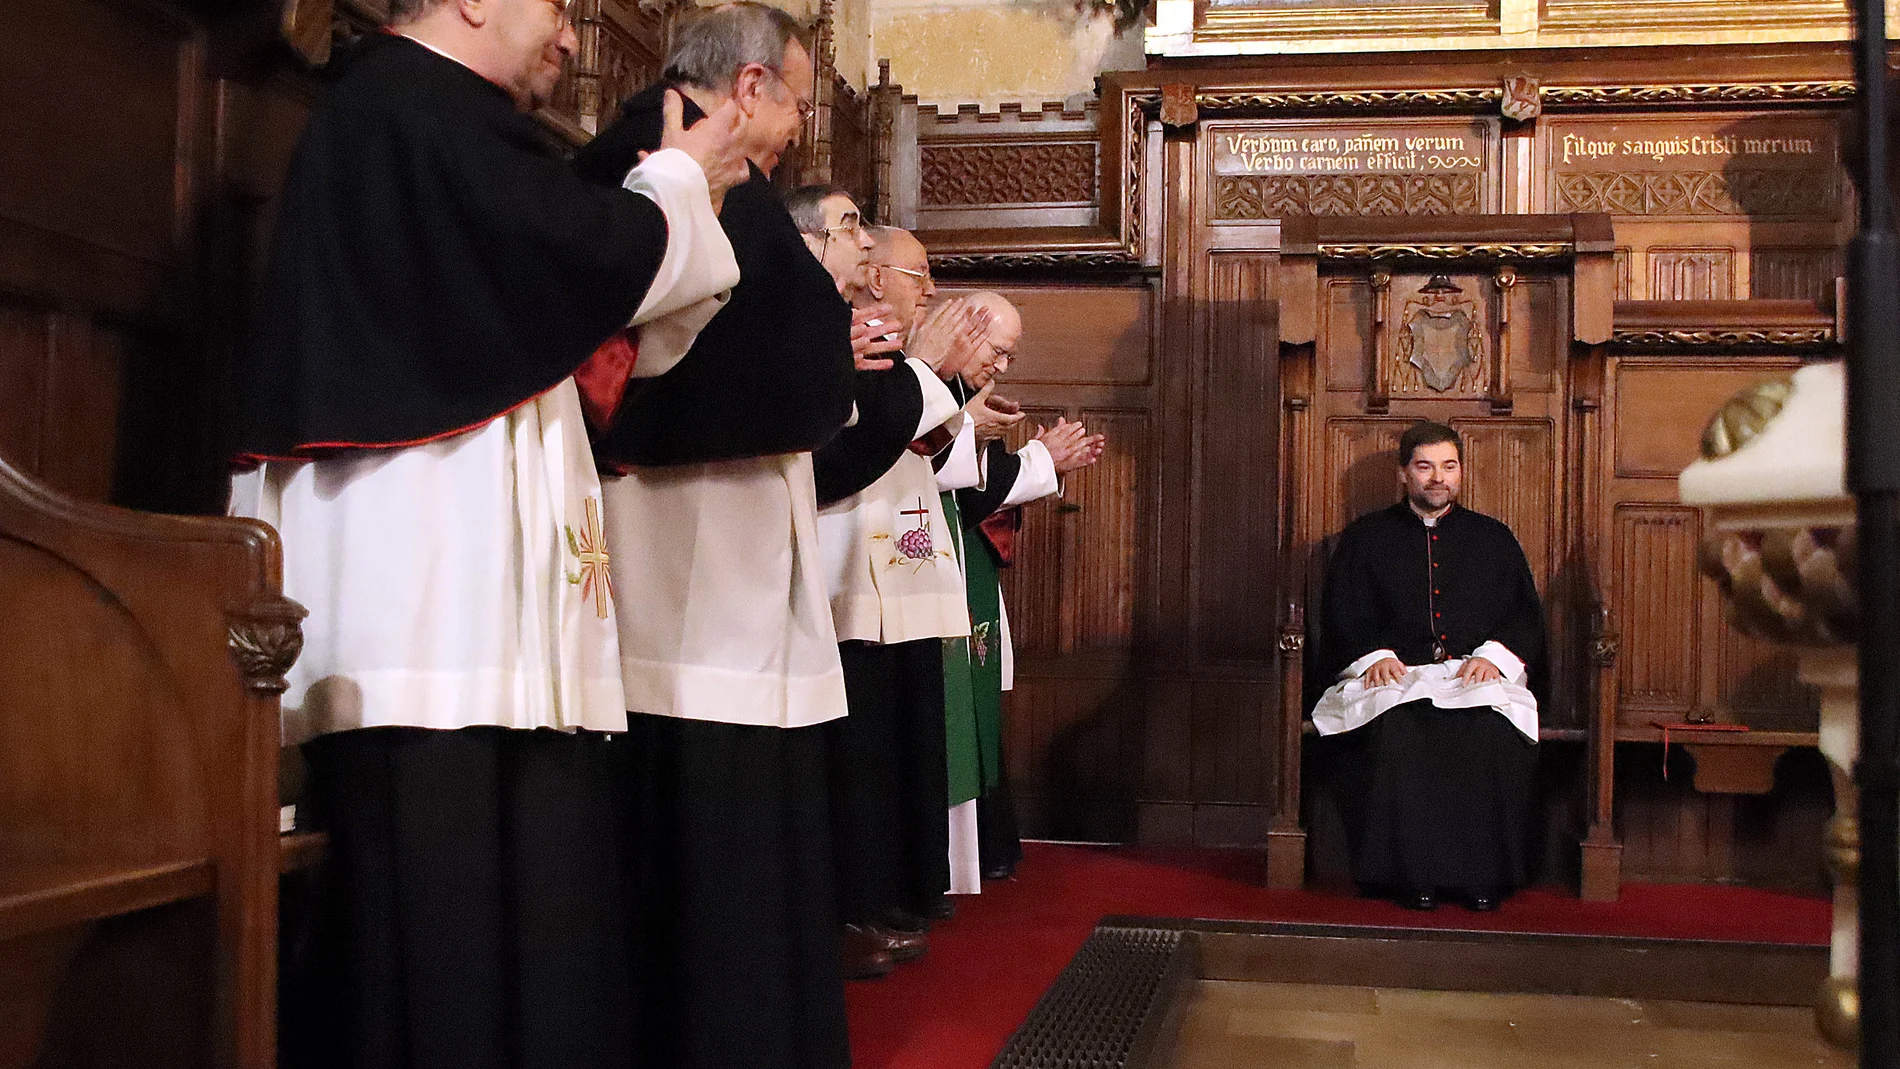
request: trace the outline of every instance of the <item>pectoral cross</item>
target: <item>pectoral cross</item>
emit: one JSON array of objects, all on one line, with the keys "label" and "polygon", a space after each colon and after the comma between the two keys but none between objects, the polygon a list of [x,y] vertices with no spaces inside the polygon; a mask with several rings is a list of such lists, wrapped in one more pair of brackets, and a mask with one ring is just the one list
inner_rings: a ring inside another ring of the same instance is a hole
[{"label": "pectoral cross", "polygon": [[583,599],[592,597],[599,619],[606,619],[612,595],[610,556],[605,547],[604,536],[598,504],[595,498],[589,497],[584,500],[585,524],[578,538],[571,527],[567,528],[567,537],[570,550],[580,562],[579,574],[569,578],[580,585]]}]

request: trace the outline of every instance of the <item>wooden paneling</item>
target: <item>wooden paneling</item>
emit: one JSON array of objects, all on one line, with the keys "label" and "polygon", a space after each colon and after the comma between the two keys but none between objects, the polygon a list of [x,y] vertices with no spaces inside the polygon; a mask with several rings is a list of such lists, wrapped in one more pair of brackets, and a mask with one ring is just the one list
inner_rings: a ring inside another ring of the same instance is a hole
[{"label": "wooden paneling", "polygon": [[1319,354],[1326,388],[1332,390],[1364,391],[1366,385],[1373,334],[1373,295],[1369,284],[1363,278],[1329,277],[1325,280]]},{"label": "wooden paneling", "polygon": [[[5,49],[0,49],[0,97],[10,104],[0,111],[0,140],[8,149],[0,158],[0,216],[43,231],[155,265],[169,260],[178,232],[180,138],[189,119],[188,92],[181,84],[187,58],[187,25],[147,10],[95,0],[14,0],[8,6]],[[48,121],[54,101],[62,121]]]},{"label": "wooden paneling", "polygon": [[1651,300],[1728,300],[1734,295],[1734,250],[1723,248],[1673,249],[1651,248],[1648,253]]},{"label": "wooden paneling", "polygon": [[1627,879],[1667,882],[1702,881],[1740,882],[1821,894],[1828,885],[1817,847],[1834,802],[1824,763],[1814,750],[1788,752],[1775,768],[1775,789],[1767,795],[1749,796],[1700,794],[1693,788],[1694,762],[1680,747],[1671,747],[1669,780],[1663,780],[1661,747],[1656,744],[1626,746],[1617,758],[1617,827],[1624,844],[1624,866]]},{"label": "wooden paneling", "polygon": [[1552,424],[1546,419],[1454,419],[1451,424],[1464,438],[1464,480],[1461,501],[1470,508],[1505,522],[1517,537],[1525,553],[1540,591],[1548,592],[1557,548],[1561,543]]},{"label": "wooden paneling", "polygon": [[[1000,573],[1008,610],[1012,644],[1017,656],[1058,655],[1073,647],[1073,623],[1067,616],[1075,601],[1064,582],[1064,559],[1069,555],[1066,544],[1064,512],[1047,504],[1024,508],[1022,528],[1017,535],[1015,562]],[[1050,425],[1063,412],[1059,409],[1024,407],[1025,418],[1010,438],[1011,446],[1018,449],[1034,425]]]},{"label": "wooden paneling", "polygon": [[1277,257],[1265,254],[1221,254],[1212,256],[1206,368],[1202,371],[1196,422],[1195,577],[1193,628],[1196,656],[1211,661],[1272,662],[1277,654],[1277,632],[1262,623],[1262,608],[1277,609],[1278,577],[1270,570],[1249,564],[1274,559],[1278,546],[1276,451],[1261,446],[1276,440],[1278,401],[1278,337],[1271,302]]},{"label": "wooden paneling", "polygon": [[[1758,728],[1803,731],[1813,730],[1819,718],[1818,692],[1798,682],[1795,650],[1774,646],[1740,633],[1725,618],[1718,621],[1715,664],[1716,702],[1726,718]],[[1712,601],[1718,596],[1705,592],[1705,597]]]},{"label": "wooden paneling", "polygon": [[1618,477],[1674,478],[1698,456],[1700,436],[1709,417],[1728,399],[1751,385],[1785,371],[1707,361],[1686,363],[1622,364],[1616,372],[1615,473]]},{"label": "wooden paneling", "polygon": [[1138,385],[1148,382],[1152,372],[1152,297],[1147,289],[1098,287],[1094,288],[1006,288],[1002,291],[1019,308],[1026,328],[1008,373],[1008,383],[1063,385],[1105,384]]},{"label": "wooden paneling", "polygon": [[[63,491],[94,501],[114,496],[120,472],[121,430],[128,415],[142,431],[155,419],[175,423],[204,417],[198,396],[180,409],[158,390],[133,398],[131,413],[120,412],[127,364],[136,358],[167,364],[171,382],[195,382],[202,359],[165,340],[194,314],[188,303],[192,258],[189,248],[202,100],[200,36],[189,19],[164,8],[84,0],[24,0],[9,7],[0,39],[0,91],[10,103],[0,115],[0,239],[9,251],[0,263],[0,452]],[[190,466],[175,436],[160,434],[125,443],[124,453],[166,471]]]},{"label": "wooden paneling", "polygon": [[1154,457],[1149,416],[1144,413],[1084,410],[1081,417],[1094,433],[1106,434],[1108,442],[1098,463],[1071,475],[1068,498],[1077,506],[1081,522],[1075,558],[1078,575],[1088,577],[1077,592],[1074,648],[1085,651],[1127,651],[1133,643],[1144,530],[1148,516],[1144,507]]},{"label": "wooden paneling", "polygon": [[1805,299],[1832,303],[1835,291],[1835,279],[1842,273],[1840,252],[1832,248],[1756,248],[1752,254],[1750,296],[1759,299]]},{"label": "wooden paneling", "polygon": [[1400,436],[1415,420],[1395,417],[1336,417],[1327,421],[1324,470],[1335,485],[1324,488],[1324,531],[1327,536],[1334,535],[1359,516],[1399,500],[1396,450]]},{"label": "wooden paneling", "polygon": [[1125,682],[1110,678],[1052,678],[1020,674],[1005,717],[1005,744],[1028,835],[1095,841],[1130,839],[1134,830],[1134,799],[1139,782],[1142,704],[1139,693],[1127,690]]},{"label": "wooden paneling", "polygon": [[1622,651],[1618,661],[1619,702],[1626,718],[1643,725],[1652,714],[1674,716],[1691,711],[1696,706],[1699,577],[1696,561],[1700,514],[1693,507],[1669,505],[1626,505],[1615,510],[1608,573],[1615,585],[1613,609],[1622,634]]},{"label": "wooden paneling", "polygon": [[1273,782],[1268,761],[1272,745],[1270,733],[1276,717],[1276,688],[1264,683],[1204,680],[1194,683],[1195,724],[1192,787],[1196,801],[1263,804],[1271,799]]},{"label": "wooden paneling", "polygon": [[1567,279],[1521,275],[1513,295],[1511,363],[1512,379],[1515,390],[1561,391],[1570,358],[1570,338],[1565,326],[1571,322],[1571,288]]}]

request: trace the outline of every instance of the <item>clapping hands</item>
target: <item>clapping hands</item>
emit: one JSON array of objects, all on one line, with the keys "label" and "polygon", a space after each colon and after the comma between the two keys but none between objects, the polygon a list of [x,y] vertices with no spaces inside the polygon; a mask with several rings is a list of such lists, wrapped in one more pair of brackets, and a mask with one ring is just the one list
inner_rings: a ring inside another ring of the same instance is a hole
[{"label": "clapping hands", "polygon": [[921,360],[933,369],[941,379],[950,380],[963,370],[976,355],[987,334],[992,314],[962,298],[956,298],[931,308],[913,328],[905,348],[907,355]]},{"label": "clapping hands", "polygon": [[854,309],[852,314],[851,341],[856,370],[884,370],[894,366],[894,360],[879,358],[881,354],[897,352],[903,348],[902,338],[886,332],[890,326],[891,309],[885,303],[865,308]]},{"label": "clapping hands", "polygon": [[1009,428],[1022,421],[1025,417],[1016,403],[1005,399],[992,397],[994,382],[983,387],[964,407],[964,411],[973,418],[975,441],[979,446],[1004,437]]},{"label": "clapping hands", "polygon": [[1036,431],[1035,440],[1041,441],[1049,452],[1058,476],[1094,464],[1100,457],[1105,447],[1105,435],[1099,434],[1089,435],[1080,421],[1069,421],[1059,416],[1054,426],[1046,429],[1039,426]]}]

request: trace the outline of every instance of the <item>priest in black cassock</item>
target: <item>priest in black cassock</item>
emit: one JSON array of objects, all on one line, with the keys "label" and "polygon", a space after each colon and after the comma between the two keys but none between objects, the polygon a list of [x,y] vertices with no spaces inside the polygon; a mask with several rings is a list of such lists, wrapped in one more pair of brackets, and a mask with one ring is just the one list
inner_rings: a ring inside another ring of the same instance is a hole
[{"label": "priest in black cassock", "polygon": [[[809,251],[768,177],[811,113],[812,65],[795,20],[763,4],[741,2],[690,12],[674,27],[662,83],[630,98],[614,123],[575,157],[584,178],[615,187],[662,138],[662,100],[669,84],[688,97],[687,122],[730,105],[740,108],[751,178],[727,192],[720,219],[738,260],[742,280],[678,363],[630,397],[594,445],[603,480],[628,716],[624,797],[629,829],[637,1065],[682,1069],[837,1067],[850,1064],[827,811],[825,723],[846,714],[844,686],[819,561],[812,452],[848,422],[853,402],[852,314],[830,275]],[[640,331],[636,369],[653,337]]]},{"label": "priest in black cassock", "polygon": [[561,6],[541,0],[394,0],[388,32],[369,35],[335,63],[336,82],[309,118],[287,177],[251,351],[234,373],[233,512],[271,522],[282,536],[285,592],[309,608],[304,647],[283,700],[285,741],[304,743],[312,774],[298,820],[330,833],[313,930],[285,956],[282,1036],[285,1063],[326,1067],[621,1067],[632,1054],[606,732],[625,728],[613,610],[599,537],[600,490],[589,456],[574,375],[602,341],[632,323],[709,315],[739,273],[712,206],[743,170],[735,112],[686,134],[675,102],[665,144],[622,187],[599,189],[578,181],[527,112],[547,101],[577,40]]},{"label": "priest in black cassock", "polygon": [[1477,911],[1491,910],[1528,878],[1526,855],[1536,762],[1537,704],[1529,688],[1542,668],[1545,642],[1541,604],[1524,554],[1507,525],[1457,504],[1462,478],[1462,442],[1454,429],[1423,421],[1406,430],[1399,445],[1401,502],[1355,520],[1340,536],[1325,579],[1319,665],[1322,680],[1337,680],[1314,705],[1312,719],[1321,735],[1343,735],[1352,786],[1346,792],[1354,880],[1370,892],[1388,894],[1410,908],[1433,909],[1439,895],[1451,895]]}]

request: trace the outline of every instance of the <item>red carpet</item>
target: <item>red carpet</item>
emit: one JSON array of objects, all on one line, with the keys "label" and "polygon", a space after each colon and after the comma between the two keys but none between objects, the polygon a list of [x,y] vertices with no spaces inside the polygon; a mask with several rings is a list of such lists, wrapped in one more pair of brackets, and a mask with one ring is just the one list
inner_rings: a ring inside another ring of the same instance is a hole
[{"label": "red carpet", "polygon": [[1553,888],[1521,891],[1494,914],[1478,915],[1449,905],[1427,915],[1344,894],[1269,891],[1257,886],[1259,855],[1236,852],[1175,851],[1026,844],[1027,856],[1014,881],[986,883],[981,896],[959,897],[957,918],[934,926],[928,958],[879,981],[847,985],[855,1069],[984,1069],[1073,955],[1101,917],[1116,914],[1222,919],[1827,944],[1830,926],[1828,901],[1783,893],[1712,885],[1628,884],[1616,903],[1586,903]]}]

